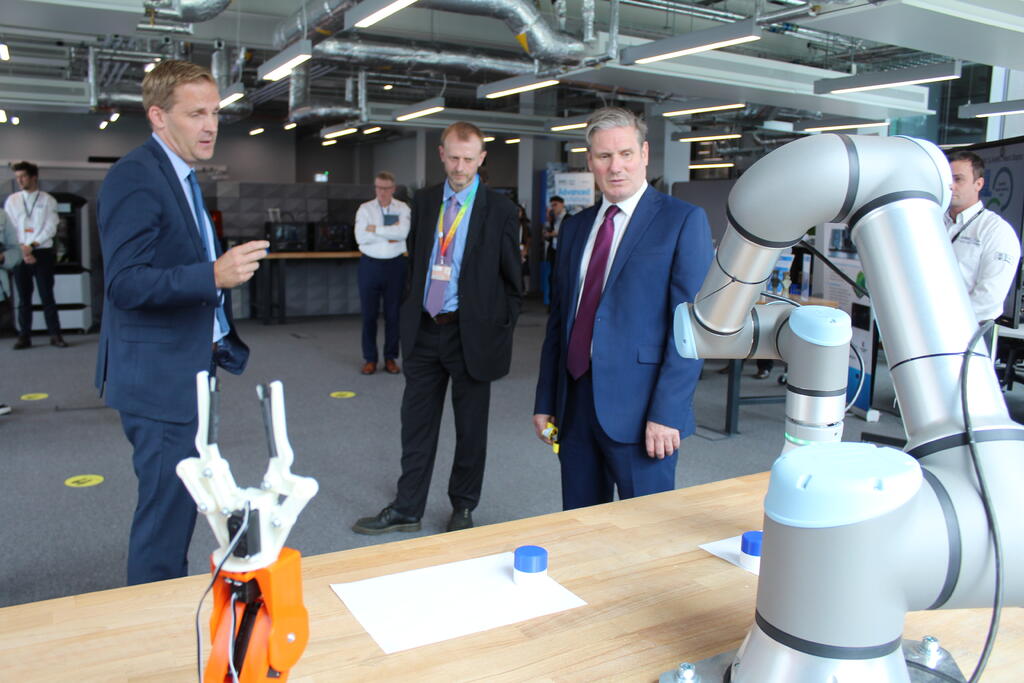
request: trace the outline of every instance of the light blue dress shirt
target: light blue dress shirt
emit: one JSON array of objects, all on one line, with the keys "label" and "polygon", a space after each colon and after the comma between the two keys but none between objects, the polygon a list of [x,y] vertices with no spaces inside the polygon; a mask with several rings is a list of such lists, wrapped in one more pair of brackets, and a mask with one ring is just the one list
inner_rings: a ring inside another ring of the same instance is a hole
[{"label": "light blue dress shirt", "polygon": [[[442,213],[447,205],[448,199],[454,195],[463,206],[470,195],[474,194],[474,202],[466,207],[466,211],[456,233],[450,255],[452,269],[451,278],[446,288],[444,301],[440,312],[452,312],[457,310],[459,306],[458,293],[458,281],[461,265],[470,224],[473,206],[480,184],[480,179],[478,174],[472,182],[460,191],[456,192],[450,187],[449,182],[445,181],[443,191],[443,200],[440,209]],[[423,306],[426,311],[427,297],[429,292],[431,269],[436,260],[440,241],[434,228],[434,243],[428,268],[426,285],[424,289]]]},{"label": "light blue dress shirt", "polygon": [[[187,178],[192,169],[189,165],[167,146],[161,138],[154,132],[152,136],[166,153],[179,180],[182,191],[200,230],[202,238],[207,248],[207,254],[216,254],[213,238],[214,232],[208,216],[204,212],[202,216],[198,216],[192,197],[192,191]],[[216,316],[214,316],[213,341],[218,341],[226,335],[227,331],[222,328]],[[218,299],[223,303],[223,295],[218,288]]]}]

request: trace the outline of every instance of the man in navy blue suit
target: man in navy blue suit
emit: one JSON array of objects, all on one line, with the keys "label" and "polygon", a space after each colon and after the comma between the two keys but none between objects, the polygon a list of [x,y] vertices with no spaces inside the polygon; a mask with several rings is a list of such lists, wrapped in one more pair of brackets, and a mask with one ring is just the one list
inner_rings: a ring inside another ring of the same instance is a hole
[{"label": "man in navy blue suit", "polygon": [[255,240],[221,253],[191,165],[212,158],[218,129],[219,93],[210,72],[185,61],[165,60],[145,76],[142,87],[143,105],[153,132],[152,137],[113,165],[101,188],[97,209],[104,266],[104,305],[95,382],[109,405],[119,411],[125,434],[133,446],[133,464],[138,480],[138,499],[129,540],[127,583],[137,584],[187,575],[187,552],[196,517],[196,506],[174,470],[182,458],[196,455],[197,411],[195,377],[200,370],[215,371],[216,365],[237,374],[243,371],[250,353],[232,326],[230,289],[250,280],[270,243]]},{"label": "man in navy blue suit", "polygon": [[702,361],[682,359],[674,350],[671,339],[674,308],[681,302],[692,301],[701,286],[713,254],[707,216],[701,208],[657,192],[645,181],[648,156],[645,124],[627,109],[605,108],[592,114],[587,127],[588,164],[604,197],[601,203],[566,219],[560,233],[551,310],[541,356],[533,420],[538,438],[551,445],[552,440],[545,430],[548,423],[558,426],[564,509],[570,509],[613,501],[615,488],[622,499],[673,489],[680,440],[695,431],[692,400]]}]

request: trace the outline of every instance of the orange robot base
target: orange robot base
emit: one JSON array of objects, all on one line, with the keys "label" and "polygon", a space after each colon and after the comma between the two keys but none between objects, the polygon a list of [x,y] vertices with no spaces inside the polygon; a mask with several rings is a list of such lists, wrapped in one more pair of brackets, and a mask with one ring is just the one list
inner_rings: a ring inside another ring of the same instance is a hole
[{"label": "orange robot base", "polygon": [[[212,649],[204,674],[204,683],[222,683],[233,680],[229,666],[230,648],[233,641],[235,667],[240,683],[254,683],[258,681],[273,681],[281,683],[287,680],[288,673],[303,653],[309,638],[308,613],[302,601],[301,555],[296,549],[283,548],[275,562],[264,568],[249,572],[222,572],[214,586],[214,604],[210,622]],[[233,605],[235,613],[233,632],[231,614]],[[211,560],[211,571],[217,571]],[[232,606],[233,593],[236,597]]]}]

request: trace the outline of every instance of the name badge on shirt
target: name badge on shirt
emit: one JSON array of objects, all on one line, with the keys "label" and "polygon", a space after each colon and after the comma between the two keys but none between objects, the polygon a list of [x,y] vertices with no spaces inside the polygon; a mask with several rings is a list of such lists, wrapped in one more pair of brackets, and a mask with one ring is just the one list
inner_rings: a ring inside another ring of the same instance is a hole
[{"label": "name badge on shirt", "polygon": [[35,232],[34,228],[29,226],[24,227],[24,231],[26,234]]},{"label": "name badge on shirt", "polygon": [[447,282],[451,280],[452,266],[436,264],[432,266],[431,279],[441,281]]}]

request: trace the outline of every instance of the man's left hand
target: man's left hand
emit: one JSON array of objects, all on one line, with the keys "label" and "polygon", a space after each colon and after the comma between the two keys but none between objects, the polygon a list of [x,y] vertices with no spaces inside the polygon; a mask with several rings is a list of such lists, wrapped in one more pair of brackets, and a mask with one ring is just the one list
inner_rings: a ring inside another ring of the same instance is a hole
[{"label": "man's left hand", "polygon": [[680,442],[679,430],[649,420],[646,425],[645,440],[647,453],[650,458],[663,459],[670,455],[679,448]]}]

